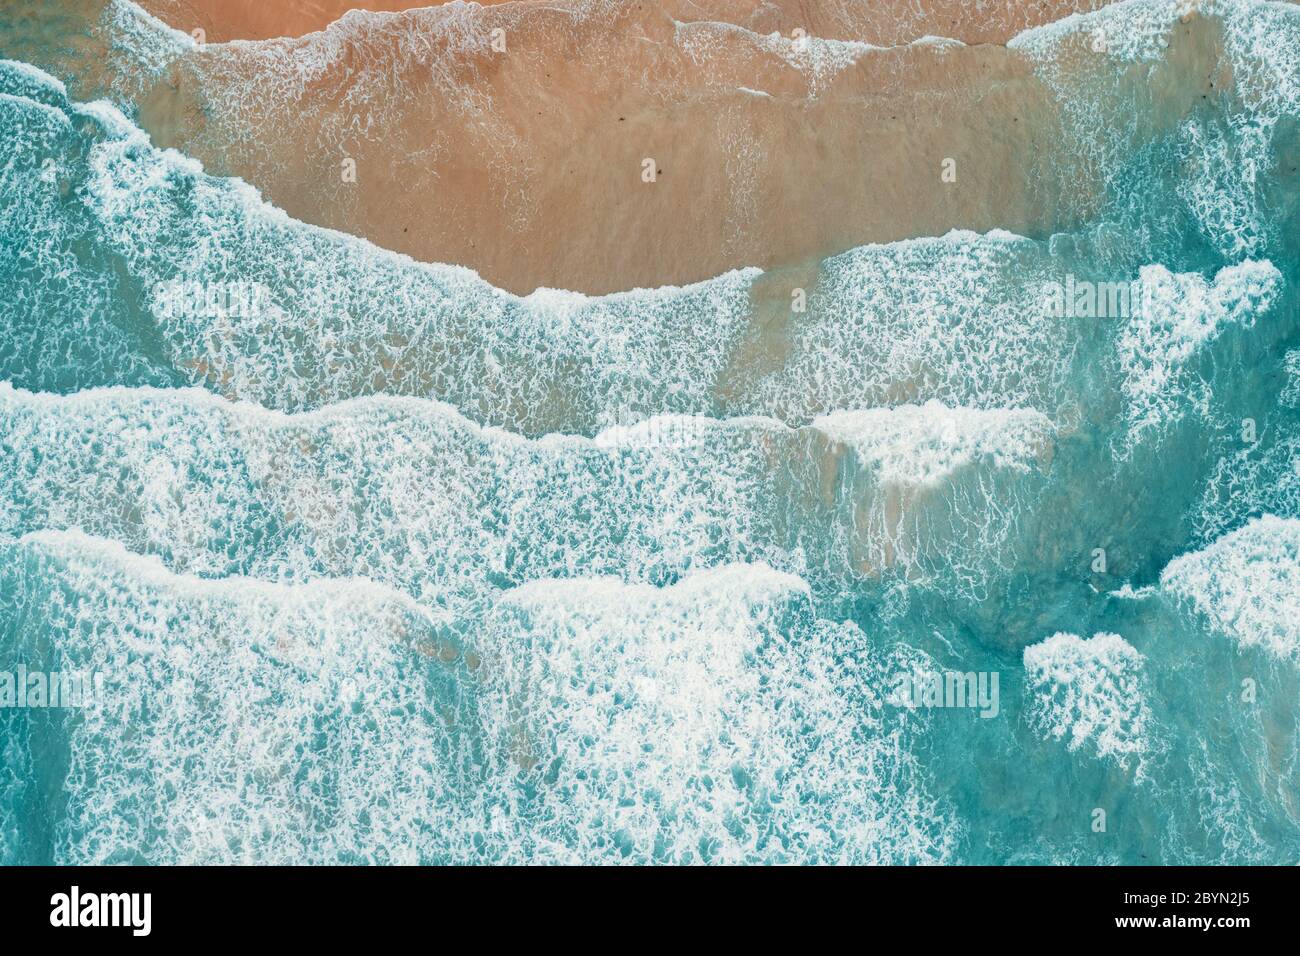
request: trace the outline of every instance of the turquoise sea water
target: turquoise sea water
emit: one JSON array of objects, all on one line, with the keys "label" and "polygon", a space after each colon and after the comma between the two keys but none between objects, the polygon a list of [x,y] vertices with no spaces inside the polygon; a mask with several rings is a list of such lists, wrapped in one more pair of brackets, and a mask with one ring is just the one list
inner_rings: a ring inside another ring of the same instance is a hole
[{"label": "turquoise sea water", "polygon": [[[1014,40],[1059,99],[1061,146],[1049,159],[1099,173],[1105,194],[1080,209],[1075,231],[1035,237],[963,232],[853,249],[823,261],[805,313],[772,304],[770,276],[744,269],[699,284],[594,297],[548,290],[513,297],[459,266],[424,264],[286,217],[243,182],[212,177],[186,156],[156,149],[132,121],[131,89],[86,103],[74,60],[0,61],[0,668],[100,673],[105,691],[95,708],[0,707],[0,858],[6,862],[634,862],[1297,863],[1300,844],[1300,7],[1242,0],[1201,7],[1199,55],[1183,56],[1178,4],[1139,0],[1026,33]],[[996,708],[898,699],[900,675],[997,675]],[[1125,308],[1053,307],[1051,289],[1096,289],[1098,282],[1138,290]],[[119,54],[156,70],[177,38],[142,20]],[[1197,98],[1155,95],[1151,83],[1199,85],[1206,54],[1233,83]],[[0,29],[0,55],[41,53],[18,23]],[[1100,29],[1111,39],[1101,55],[1077,55]]]}]

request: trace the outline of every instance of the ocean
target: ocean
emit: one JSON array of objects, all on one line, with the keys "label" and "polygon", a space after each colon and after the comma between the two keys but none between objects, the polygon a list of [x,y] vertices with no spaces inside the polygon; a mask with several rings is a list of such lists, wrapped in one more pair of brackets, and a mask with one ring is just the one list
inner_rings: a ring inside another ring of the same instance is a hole
[{"label": "ocean", "polygon": [[[220,18],[201,1],[0,0],[0,675],[0,779],[0,863],[1295,864],[1300,846],[1300,7],[1284,2],[1142,0],[1029,8],[931,4],[825,4],[801,36],[796,4],[562,2],[304,13],[302,21]],[[96,674],[93,700],[34,702],[26,683]]]}]

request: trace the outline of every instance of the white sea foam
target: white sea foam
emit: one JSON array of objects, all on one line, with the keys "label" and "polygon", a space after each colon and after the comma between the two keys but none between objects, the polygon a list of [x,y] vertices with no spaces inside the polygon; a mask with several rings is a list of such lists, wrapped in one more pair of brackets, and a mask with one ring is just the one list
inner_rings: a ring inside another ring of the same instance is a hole
[{"label": "white sea foam", "polygon": [[1026,647],[1023,653],[1029,722],[1040,736],[1063,741],[1071,752],[1085,747],[1099,759],[1109,759],[1126,768],[1135,767],[1139,775],[1142,771],[1142,759],[1152,748],[1153,720],[1146,697],[1149,690],[1144,656],[1117,634],[1098,634],[1088,640],[1069,633],[1059,633],[1039,643]]},{"label": "white sea foam", "polygon": [[[0,537],[0,631],[8,653],[23,659],[81,666],[105,676],[102,703],[63,722],[63,745],[54,744],[42,763],[45,784],[68,801],[52,820],[53,860],[58,863],[407,862],[417,859],[420,824],[410,812],[419,800],[455,791],[457,743],[452,728],[466,720],[463,665],[456,649],[407,598],[365,581],[332,581],[291,588],[241,579],[209,581],[169,573],[156,560],[130,555],[121,546],[75,533],[42,532],[17,541]],[[29,813],[45,816],[49,806],[32,806]]]},{"label": "white sea foam", "polygon": [[1214,630],[1230,639],[1243,650],[1260,650],[1276,658],[1300,664],[1300,618],[1296,604],[1300,591],[1300,520],[1266,515],[1223,537],[1199,551],[1182,556],[1170,562],[1161,575],[1161,590],[1200,614]]},{"label": "white sea foam", "polygon": [[1295,53],[1300,47],[1300,9],[1290,2],[1244,3],[1218,2],[1214,7],[1225,21],[1225,49],[1232,63],[1238,86],[1262,118],[1269,121],[1300,111],[1300,58]]},{"label": "white sea foam", "polygon": [[1287,378],[1286,383],[1279,395],[1279,403],[1290,408],[1300,409],[1300,349],[1291,349],[1286,352],[1283,362],[1283,367]]},{"label": "white sea foam", "polygon": [[1276,419],[1259,426],[1261,433],[1256,443],[1246,444],[1220,457],[1204,480],[1201,501],[1194,511],[1195,545],[1207,545],[1244,523],[1250,517],[1268,513],[1283,518],[1300,518],[1300,432],[1293,426]]},{"label": "white sea foam", "polygon": [[850,447],[860,463],[870,468],[882,484],[931,485],[952,477],[955,472],[978,461],[989,461],[994,469],[1029,470],[1032,466],[1049,464],[1055,429],[1045,415],[1032,409],[985,410],[965,408],[948,408],[933,400],[924,405],[834,413],[814,420],[814,427]]},{"label": "white sea foam", "polygon": [[[1234,0],[1128,0],[1027,30],[1007,45],[1027,56],[1060,103],[1071,146],[1063,155],[1080,159],[1089,175],[1100,177],[1110,199],[1122,207],[1133,190],[1150,197],[1170,185],[1161,178],[1167,168],[1178,170],[1172,195],[1183,202],[1207,242],[1229,260],[1267,255],[1283,239],[1275,230],[1276,200],[1260,191],[1282,155],[1274,137],[1281,118],[1295,113],[1300,93],[1295,51],[1300,40],[1300,20],[1293,4]],[[1163,139],[1176,155],[1160,161],[1138,181],[1129,180],[1133,155]],[[1189,80],[1174,72],[1192,70],[1205,79]],[[1215,98],[1215,115],[1205,114],[1206,100]],[[1153,105],[1151,91],[1162,91]]]},{"label": "white sea foam", "polygon": [[991,581],[1017,563],[1043,517],[1035,508],[1047,478],[1055,449],[1056,431],[1046,416],[1032,410],[949,408],[933,401],[927,405],[837,413],[817,419],[813,426],[833,440],[831,448],[839,469],[839,491],[851,530],[843,543],[858,573],[868,577],[897,576],[916,584],[927,582],[940,587],[949,597],[981,602]]},{"label": "white sea foam", "polygon": [[53,106],[64,106],[68,101],[67,87],[63,82],[43,71],[29,64],[14,60],[0,58],[0,71],[4,72],[6,93],[11,96],[28,98]]},{"label": "white sea foam", "polygon": [[726,43],[750,44],[797,70],[806,77],[808,96],[814,99],[829,86],[837,75],[853,66],[860,58],[883,49],[864,42],[827,39],[813,36],[789,37],[776,33],[760,35],[736,25],[711,21],[698,21],[686,23],[675,22],[676,39],[685,55],[699,67],[708,68],[711,60],[719,55],[718,51]]},{"label": "white sea foam", "polygon": [[1034,522],[1034,500],[1050,465],[1053,431],[1044,417],[1033,412],[952,410],[936,406],[833,415],[798,430],[768,418],[661,417],[604,430],[593,439],[556,435],[534,440],[470,422],[449,406],[414,398],[369,397],[294,416],[229,402],[199,390],[100,389],[65,397],[27,393],[0,383],[0,419],[10,452],[0,470],[0,532],[46,527],[83,528],[163,558],[176,570],[211,575],[240,573],[289,582],[352,573],[390,583],[451,619],[478,605],[498,589],[538,578],[612,573],[632,581],[668,582],[696,568],[758,558],[837,587],[897,574],[946,588],[987,579],[1001,563],[987,559],[991,549],[1007,558],[1016,534]]},{"label": "white sea foam", "polygon": [[1055,419],[1058,407],[1068,400],[1071,367],[1082,344],[1080,323],[1044,315],[1039,291],[1057,270],[1043,245],[999,230],[983,235],[958,230],[941,237],[864,246],[825,260],[817,289],[810,294],[808,314],[791,324],[789,345],[780,362],[746,368],[744,381],[754,396],[747,401],[786,419],[823,414],[836,410],[939,401],[954,407],[1034,407]]},{"label": "white sea foam", "polygon": [[912,753],[925,724],[904,711],[884,708],[878,691],[916,652],[872,649],[856,627],[814,621],[806,583],[763,566],[718,568],[661,591],[602,579],[534,583],[504,596],[463,645],[398,594],[365,582],[330,581],[301,588],[176,576],[116,545],[74,533],[42,533],[0,540],[0,629],[9,650],[79,662],[106,675],[105,705],[62,725],[68,768],[46,782],[69,801],[55,825],[54,857],[60,863],[331,862],[934,862],[950,857],[959,831]]},{"label": "white sea foam", "polygon": [[827,534],[835,513],[820,501],[817,462],[804,452],[813,438],[771,420],[655,420],[590,438],[551,436],[533,441],[470,422],[448,406],[417,399],[363,398],[308,414],[287,416],[225,401],[196,390],[106,389],[60,398],[22,393],[0,384],[0,419],[13,452],[0,470],[0,525],[6,530],[48,526],[81,527],[122,540],[137,550],[163,555],[177,569],[208,574],[248,573],[283,581],[355,573],[391,583],[445,613],[464,612],[498,588],[539,577],[610,573],[636,580],[669,580],[694,567],[761,555],[794,570],[803,567],[802,535],[812,547]]},{"label": "white sea foam", "polygon": [[1248,262],[1221,269],[1211,282],[1195,274],[1176,275],[1157,265],[1142,268],[1145,304],[1120,330],[1117,342],[1118,361],[1123,375],[1123,390],[1128,403],[1128,430],[1123,448],[1130,451],[1149,431],[1159,432],[1190,414],[1207,414],[1212,381],[1193,360],[1203,356],[1210,345],[1232,327],[1252,329],[1259,316],[1273,308],[1282,290],[1282,275],[1271,262]]},{"label": "white sea foam", "polygon": [[1073,14],[1051,23],[1029,28],[1008,41],[1008,48],[1026,51],[1043,64],[1064,59],[1061,47],[1086,40],[1091,50],[1122,63],[1148,63],[1161,59],[1169,46],[1174,26],[1189,7],[1187,0],[1123,0],[1090,12]]},{"label": "white sea foam", "polygon": [[504,598],[488,624],[494,647],[483,666],[502,678],[483,694],[505,714],[518,714],[514,735],[562,802],[545,797],[524,811],[542,821],[536,849],[541,858],[676,862],[818,861],[827,862],[938,861],[952,854],[957,831],[910,753],[918,731],[907,712],[883,706],[893,669],[907,664],[907,654],[871,650],[855,626],[810,622],[807,585],[764,568],[718,568],[660,592],[611,582],[543,582],[525,587]]}]

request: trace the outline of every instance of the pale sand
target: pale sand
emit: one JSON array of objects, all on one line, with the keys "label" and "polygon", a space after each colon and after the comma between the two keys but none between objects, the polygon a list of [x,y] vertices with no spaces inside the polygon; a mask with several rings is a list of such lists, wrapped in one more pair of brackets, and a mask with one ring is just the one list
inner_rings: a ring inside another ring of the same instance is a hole
[{"label": "pale sand", "polygon": [[[717,24],[681,24],[650,0],[598,4],[553,0],[354,17],[305,39],[205,46],[183,55],[144,97],[140,120],[158,143],[197,157],[214,173],[242,176],[297,219],[352,232],[421,260],[465,264],[503,288],[523,293],[545,285],[596,293],[691,282],[744,266],[772,267],[804,262],[865,243],[998,227],[1037,237],[1068,226],[1096,187],[1063,143],[1055,99],[1020,53],[995,45],[968,47],[927,43],[876,50],[814,43],[805,53],[788,42]],[[1162,115],[1184,116],[1203,91],[1185,77],[1210,74],[1214,34],[1197,20],[1163,66]],[[507,53],[487,46],[493,28],[505,30]],[[956,161],[956,183],[940,180],[945,158]],[[357,182],[344,182],[344,160],[356,161]],[[645,159],[654,159],[655,183],[641,181]]]},{"label": "pale sand", "polygon": [[[800,26],[810,35],[826,38],[863,40],[882,45],[900,44],[927,35],[943,36],[969,43],[1002,43],[1026,28],[1104,6],[1113,0],[668,0],[659,6],[680,22],[714,21],[732,23],[760,33],[780,32],[787,35]],[[187,33],[201,27],[209,42],[301,36],[324,28],[350,10],[399,11],[440,5],[432,0],[299,0],[277,3],[266,0],[139,0],[142,6],[169,24]],[[478,0],[485,7],[505,0]]]},{"label": "pale sand", "polygon": [[223,42],[236,39],[258,40],[280,37],[294,37],[321,30],[350,10],[397,11],[434,5],[427,0],[145,0],[140,5],[173,27],[189,34],[200,28],[209,42]]},{"label": "pale sand", "polygon": [[[210,47],[188,57],[146,103],[141,120],[159,143],[201,158],[212,170],[245,177],[294,217],[359,234],[419,259],[468,265],[502,288],[524,293],[544,285],[595,293],[691,282],[744,266],[766,267],[816,257],[867,242],[943,233],[954,227],[1035,231],[1053,220],[1053,208],[1026,195],[1051,122],[1049,99],[1022,59],[1001,47],[945,48],[928,45],[842,54],[838,69],[827,50],[798,55],[788,42],[772,44],[741,30],[705,24],[679,28],[660,9],[629,3],[616,13],[576,20],[556,4],[473,10],[473,28],[507,30],[507,54],[465,46],[461,27],[437,33],[428,14],[408,14],[370,23],[351,21],[295,47],[283,40],[275,58],[242,48]],[[944,158],[957,161],[957,184],[940,182]],[[341,163],[356,160],[357,183],[344,183]],[[299,63],[315,61],[310,82],[299,82]],[[654,160],[655,183],[641,181],[646,159]]]}]

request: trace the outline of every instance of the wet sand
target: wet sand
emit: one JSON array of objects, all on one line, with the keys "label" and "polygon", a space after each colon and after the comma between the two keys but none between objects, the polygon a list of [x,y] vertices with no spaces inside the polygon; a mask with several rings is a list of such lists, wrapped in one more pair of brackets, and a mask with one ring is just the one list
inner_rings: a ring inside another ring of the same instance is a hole
[{"label": "wet sand", "polygon": [[[525,294],[542,285],[595,293],[690,283],[747,265],[768,268],[803,263],[865,243],[1000,227],[1037,238],[1073,226],[1099,185],[1067,144],[1058,100],[1023,53],[1003,46],[922,42],[889,48],[763,35],[718,22],[681,23],[669,3],[554,1],[354,15],[306,38],[202,46],[183,53],[143,89],[138,120],[157,142],[196,157],[214,174],[241,176],[296,219],[356,234],[420,260],[467,265],[501,288]],[[1157,114],[1183,116],[1201,91],[1185,82],[1214,44],[1213,30],[1192,25],[1179,49],[1160,66],[1170,100]],[[749,0],[705,0],[744,9]],[[817,4],[822,16],[851,8]]]},{"label": "wet sand", "polygon": [[139,5],[173,27],[189,34],[200,28],[208,42],[224,42],[238,39],[253,40],[300,36],[322,29],[351,10],[397,11],[433,5],[426,0],[149,0],[148,0]]},{"label": "wet sand", "polygon": [[[140,119],[159,143],[201,158],[212,171],[243,176],[296,218],[348,231],[423,260],[467,264],[504,289],[525,293],[543,285],[596,293],[691,282],[744,266],[767,267],[821,256],[863,243],[1000,226],[1031,233],[1056,224],[1054,205],[1025,195],[1054,124],[1050,98],[1022,58],[1001,47],[916,46],[877,50],[770,39],[718,24],[677,25],[662,9],[628,3],[615,12],[579,18],[554,4],[421,12],[364,21],[351,18],[322,35],[252,47],[206,47],[185,58],[145,102]],[[506,53],[494,52],[486,41],[494,28],[505,31]],[[947,159],[953,160],[956,183],[942,181]]]},{"label": "wet sand", "polygon": [[[668,0],[659,6],[680,22],[724,21],[764,34],[775,31],[787,35],[797,27],[821,38],[861,40],[891,46],[929,35],[948,37],[970,43],[1002,43],[1026,28],[1102,7],[1112,0],[885,0]],[[187,33],[201,27],[208,42],[296,37],[324,29],[350,10],[399,11],[440,5],[432,0],[298,0],[292,3],[272,3],[265,0],[140,0],[143,7],[172,26]],[[506,0],[477,0],[484,7]]]}]

